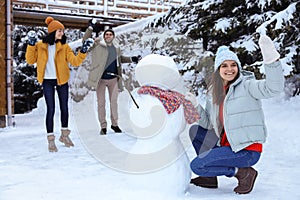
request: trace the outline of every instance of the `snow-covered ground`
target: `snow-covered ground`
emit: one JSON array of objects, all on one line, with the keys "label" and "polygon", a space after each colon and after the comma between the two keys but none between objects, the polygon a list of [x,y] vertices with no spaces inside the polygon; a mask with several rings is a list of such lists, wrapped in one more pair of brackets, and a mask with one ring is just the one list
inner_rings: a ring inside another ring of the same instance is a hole
[{"label": "snow-covered ground", "polygon": [[[16,200],[20,199],[41,200],[55,200],[66,199],[79,200],[86,199],[91,200],[95,199],[116,200],[154,200],[164,200],[221,199],[227,200],[238,199],[268,199],[272,200],[291,199],[300,199],[299,187],[300,183],[300,151],[298,134],[299,130],[300,95],[289,100],[280,97],[262,101],[269,133],[268,139],[264,147],[262,157],[255,167],[259,173],[254,189],[249,195],[236,195],[233,190],[237,183],[236,178],[219,177],[219,189],[206,189],[190,185],[185,195],[174,194],[165,191],[163,187],[157,192],[145,189],[137,189],[131,183],[131,178],[135,175],[113,169],[109,165],[103,164],[93,155],[89,153],[78,132],[78,122],[74,114],[78,115],[78,104],[70,101],[70,127],[72,131],[71,137],[76,146],[72,148],[67,148],[57,141],[58,153],[48,153],[44,124],[45,106],[43,98],[39,100],[38,108],[27,114],[15,115],[16,127],[0,129],[0,200]],[[113,134],[110,129],[107,136],[99,136],[98,130],[94,133],[99,138],[106,137],[113,142],[117,143],[120,148],[128,149],[135,142],[126,134]],[[57,109],[55,120],[55,128],[56,136],[59,137],[59,110]],[[189,147],[187,151],[191,160],[194,155]],[[160,183],[159,179],[152,181],[154,185]],[[106,149],[102,149],[105,153],[114,155]],[[80,102],[82,107],[84,112],[84,103]],[[95,93],[91,93],[92,100]],[[86,100],[86,104],[91,103]]]}]

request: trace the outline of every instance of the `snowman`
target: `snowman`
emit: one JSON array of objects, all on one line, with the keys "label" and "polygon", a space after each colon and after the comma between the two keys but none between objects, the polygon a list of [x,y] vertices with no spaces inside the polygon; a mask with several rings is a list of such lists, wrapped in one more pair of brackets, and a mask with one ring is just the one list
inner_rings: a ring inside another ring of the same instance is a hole
[{"label": "snowman", "polygon": [[[163,191],[172,194],[184,194],[188,188],[191,176],[189,159],[179,135],[188,130],[188,125],[199,119],[195,108],[191,109],[192,104],[184,99],[184,84],[173,59],[169,57],[155,54],[150,54],[142,59],[137,65],[135,71],[135,77],[141,86],[133,91],[132,95],[135,101],[128,101],[129,106],[128,113],[129,123],[131,130],[130,134],[137,139],[132,147],[129,154],[126,159],[125,165],[129,171],[135,173],[130,177],[133,187],[153,191]],[[194,113],[187,112],[192,110]]]}]

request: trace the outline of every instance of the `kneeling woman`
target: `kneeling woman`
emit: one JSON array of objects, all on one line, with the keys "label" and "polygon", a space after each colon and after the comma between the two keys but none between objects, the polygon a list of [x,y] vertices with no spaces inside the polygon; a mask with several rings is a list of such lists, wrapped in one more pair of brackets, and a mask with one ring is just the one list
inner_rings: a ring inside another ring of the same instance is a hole
[{"label": "kneeling woman", "polygon": [[[252,72],[242,71],[241,64],[236,54],[224,46],[219,47],[217,52],[214,66],[215,70],[209,87],[206,105],[205,109],[197,105],[196,97],[191,94],[186,94],[186,99],[191,101],[198,109],[201,117],[198,128],[193,127],[194,132],[190,130],[191,140],[198,156],[191,163],[191,170],[200,177],[190,180],[193,184],[204,187],[217,188],[217,176],[224,175],[228,177],[236,177],[238,180],[238,186],[234,188],[235,193],[244,194],[251,192],[258,173],[252,166],[258,162],[262,151],[262,145],[266,140],[267,133],[264,120],[264,116],[261,103],[261,99],[273,97],[277,95],[283,91],[284,81],[281,64],[279,60],[280,55],[276,50],[273,43],[269,37],[262,34],[258,42],[262,52],[266,76],[265,80],[256,80]],[[207,148],[207,140],[212,145],[210,150],[206,151],[203,149]],[[214,143],[212,138],[216,138]]]}]

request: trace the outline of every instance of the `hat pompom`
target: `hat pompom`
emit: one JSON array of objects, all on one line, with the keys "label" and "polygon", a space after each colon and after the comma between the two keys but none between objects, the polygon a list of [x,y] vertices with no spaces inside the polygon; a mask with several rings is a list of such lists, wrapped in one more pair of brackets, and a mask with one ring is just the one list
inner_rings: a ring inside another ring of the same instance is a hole
[{"label": "hat pompom", "polygon": [[225,46],[221,46],[217,49],[217,53],[215,54],[220,54],[222,52],[229,51],[229,47]]},{"label": "hat pompom", "polygon": [[53,17],[47,17],[45,21],[45,22],[48,26],[54,19]]}]

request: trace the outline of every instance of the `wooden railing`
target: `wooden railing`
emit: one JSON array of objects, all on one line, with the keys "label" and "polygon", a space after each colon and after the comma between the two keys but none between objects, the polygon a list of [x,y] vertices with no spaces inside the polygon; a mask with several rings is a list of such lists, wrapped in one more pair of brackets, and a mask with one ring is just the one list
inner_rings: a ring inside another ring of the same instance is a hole
[{"label": "wooden railing", "polygon": [[26,9],[43,10],[57,13],[61,12],[79,15],[101,15],[105,17],[114,17],[123,18],[138,19],[164,12],[166,12],[173,6],[178,6],[186,0],[13,0],[13,7],[16,8]]}]

